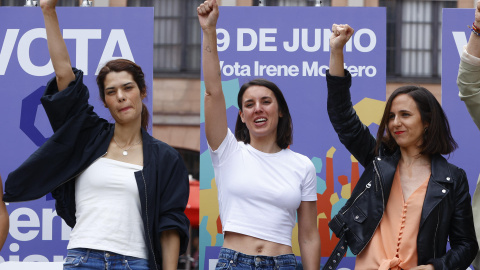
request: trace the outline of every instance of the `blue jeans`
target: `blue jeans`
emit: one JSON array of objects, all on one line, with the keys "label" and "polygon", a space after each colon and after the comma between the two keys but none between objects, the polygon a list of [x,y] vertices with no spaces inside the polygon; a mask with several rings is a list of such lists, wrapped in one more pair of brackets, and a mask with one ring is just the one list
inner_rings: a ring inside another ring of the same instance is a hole
[{"label": "blue jeans", "polygon": [[112,252],[81,248],[69,249],[62,269],[73,269],[84,270],[97,269],[120,270],[149,270],[148,264],[148,260],[134,257],[117,254]]},{"label": "blue jeans", "polygon": [[256,269],[267,270],[295,270],[296,266],[296,258],[294,254],[288,254],[276,256],[258,256],[248,255],[229,249],[225,248],[221,248],[218,261],[216,266],[216,270],[252,270]]}]

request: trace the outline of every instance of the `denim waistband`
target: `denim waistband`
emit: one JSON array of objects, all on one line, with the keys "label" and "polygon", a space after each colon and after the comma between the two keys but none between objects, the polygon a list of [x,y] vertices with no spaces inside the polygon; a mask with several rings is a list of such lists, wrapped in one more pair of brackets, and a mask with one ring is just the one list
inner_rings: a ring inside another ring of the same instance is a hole
[{"label": "denim waistband", "polygon": [[108,251],[99,250],[84,248],[75,248],[71,249],[68,249],[68,253],[72,254],[76,254],[82,256],[84,256],[88,258],[107,259],[111,261],[116,260],[121,260],[119,261],[128,260],[147,260],[145,259],[139,258],[131,256],[124,255]]},{"label": "denim waistband", "polygon": [[263,266],[285,266],[289,265],[294,266],[296,265],[296,258],[294,254],[286,254],[277,256],[249,255],[226,248],[221,248],[219,256],[219,259],[223,259],[228,260],[232,263],[236,263],[238,262],[251,265],[255,265],[256,267]]}]

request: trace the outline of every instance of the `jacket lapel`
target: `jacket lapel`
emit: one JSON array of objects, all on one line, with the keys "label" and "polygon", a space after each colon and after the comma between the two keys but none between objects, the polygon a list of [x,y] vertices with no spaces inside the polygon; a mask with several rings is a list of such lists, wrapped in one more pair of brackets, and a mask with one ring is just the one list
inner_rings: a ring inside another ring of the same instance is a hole
[{"label": "jacket lapel", "polygon": [[143,148],[143,170],[135,172],[135,176],[137,184],[139,190],[140,200],[143,207],[147,207],[146,203],[148,194],[148,199],[154,198],[150,195],[154,194],[156,186],[155,188],[148,185],[155,181],[149,182],[154,177],[155,173],[152,166],[150,166],[153,159],[150,155],[151,155],[152,151],[152,139],[146,131],[142,127],[141,134],[142,132]]},{"label": "jacket lapel", "polygon": [[384,208],[388,201],[389,196],[394,177],[397,166],[399,161],[400,155],[398,149],[393,155],[389,156],[388,155],[384,156],[379,156],[375,157],[375,162],[378,166],[379,173],[381,177],[380,182],[381,180],[383,184],[384,200]]},{"label": "jacket lapel", "polygon": [[449,168],[447,161],[439,155],[432,156],[431,172],[431,176],[428,185],[423,205],[422,214],[420,224],[420,229],[435,207],[447,196],[450,191],[448,183],[449,184],[453,183],[454,180]]}]

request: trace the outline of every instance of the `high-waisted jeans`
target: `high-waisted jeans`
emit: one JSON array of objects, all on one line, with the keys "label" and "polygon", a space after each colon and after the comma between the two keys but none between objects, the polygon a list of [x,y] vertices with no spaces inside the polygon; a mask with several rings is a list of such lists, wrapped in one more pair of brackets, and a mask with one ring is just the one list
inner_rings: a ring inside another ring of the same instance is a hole
[{"label": "high-waisted jeans", "polygon": [[89,270],[97,269],[110,270],[149,270],[148,264],[148,260],[134,257],[117,254],[112,252],[81,248],[68,250],[67,256],[64,263],[64,269]]},{"label": "high-waisted jeans", "polygon": [[247,255],[230,249],[225,248],[221,248],[217,265],[216,266],[216,270],[253,270],[257,269],[266,270],[295,270],[296,266],[296,258],[294,254],[288,254],[276,256],[263,256],[259,255],[255,256],[251,255]]}]

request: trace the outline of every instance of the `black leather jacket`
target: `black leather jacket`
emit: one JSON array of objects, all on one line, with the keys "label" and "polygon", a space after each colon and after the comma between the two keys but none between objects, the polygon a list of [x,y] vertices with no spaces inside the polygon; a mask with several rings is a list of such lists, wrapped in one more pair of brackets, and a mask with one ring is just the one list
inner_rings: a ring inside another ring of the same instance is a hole
[{"label": "black leather jacket", "polygon": [[[9,174],[5,184],[4,200],[8,202],[28,201],[40,198],[51,192],[56,201],[56,212],[72,228],[76,225],[75,184],[75,178],[95,161],[106,153],[114,132],[114,125],[99,117],[88,103],[89,94],[87,88],[83,83],[83,72],[74,68],[76,80],[70,83],[67,89],[58,92],[55,77],[48,83],[42,102],[51,124],[55,133],[17,169]],[[173,229],[177,230],[180,236],[180,253],[184,253],[188,244],[189,234],[189,221],[184,212],[188,200],[189,192],[188,174],[181,157],[178,152],[168,145],[154,138],[142,129],[143,151],[143,169],[135,174],[140,199],[144,229],[150,269],[162,269],[162,248],[169,248],[160,246],[160,235],[162,231]]]},{"label": "black leather jacket", "polygon": [[[345,232],[348,245],[354,254],[358,254],[364,249],[371,239],[382,218],[389,196],[395,172],[400,156],[400,152],[389,153],[382,147],[376,157],[374,151],[376,141],[367,128],[359,119],[352,105],[350,96],[351,74],[345,69],[346,77],[331,76],[327,71],[328,101],[327,107],[331,122],[338,135],[340,140],[365,169],[346,204],[332,220],[329,225],[334,233],[339,237]],[[443,269],[466,269],[476,256],[478,248],[474,229],[470,195],[467,178],[463,170],[449,163],[440,155],[432,155],[431,176],[427,189],[423,206],[417,241],[418,265],[433,264],[436,270]],[[449,240],[451,249],[447,251],[447,244]]]}]

